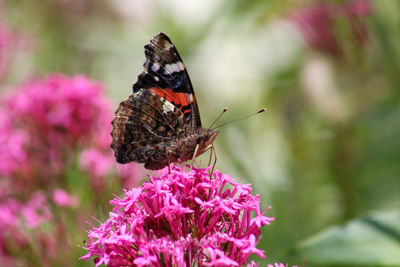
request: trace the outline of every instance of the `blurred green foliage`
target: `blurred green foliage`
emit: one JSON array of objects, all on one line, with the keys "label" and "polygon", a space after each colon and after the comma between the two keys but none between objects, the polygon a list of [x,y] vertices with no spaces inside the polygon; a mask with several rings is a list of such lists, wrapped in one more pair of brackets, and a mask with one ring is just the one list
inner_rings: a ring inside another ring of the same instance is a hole
[{"label": "blurred green foliage", "polygon": [[[169,35],[179,50],[192,78],[200,108],[203,123],[206,127],[226,105],[230,109],[222,120],[227,121],[255,111],[260,107],[267,107],[268,112],[223,128],[216,143],[218,159],[217,167],[245,182],[250,181],[261,195],[263,206],[272,205],[271,213],[277,218],[271,227],[265,227],[260,247],[266,250],[267,259],[261,261],[261,266],[273,261],[288,262],[301,266],[305,258],[308,266],[314,266],[315,255],[291,253],[299,242],[333,225],[341,224],[374,211],[398,209],[400,205],[400,75],[400,22],[398,1],[371,1],[372,13],[360,19],[367,29],[368,37],[363,46],[349,38],[351,32],[348,21],[337,19],[333,26],[343,53],[338,56],[309,47],[292,15],[313,4],[313,1],[243,1],[239,0],[201,1],[118,1],[10,0],[5,2],[5,20],[28,38],[30,52],[20,54],[6,80],[9,85],[17,84],[31,77],[53,72],[72,74],[82,73],[103,83],[115,104],[127,97],[144,61],[143,47],[153,35],[161,31]],[[324,261],[323,266],[355,266],[357,262]],[[339,257],[342,251],[332,249],[331,253]],[[349,1],[330,1],[330,3],[342,4]],[[378,248],[370,244],[371,254]],[[207,154],[201,161],[207,163]],[[82,262],[77,261],[77,265],[88,265]],[[375,262],[370,266],[382,266]]]}]

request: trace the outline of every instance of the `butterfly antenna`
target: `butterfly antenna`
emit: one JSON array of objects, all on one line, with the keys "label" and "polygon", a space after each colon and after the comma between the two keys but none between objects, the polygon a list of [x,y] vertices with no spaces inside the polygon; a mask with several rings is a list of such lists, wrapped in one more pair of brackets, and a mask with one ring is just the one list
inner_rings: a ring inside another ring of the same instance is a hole
[{"label": "butterfly antenna", "polygon": [[215,120],[209,127],[208,130],[212,129],[211,128],[221,117],[228,109],[226,106],[224,109]]},{"label": "butterfly antenna", "polygon": [[[266,111],[266,108],[263,108],[258,111],[252,114],[245,116],[241,118],[236,119],[232,121],[227,122],[217,126],[212,129],[213,130],[218,129],[216,128],[221,128],[221,127],[226,125],[232,123],[248,118],[252,116]],[[222,114],[218,117],[219,118]]]}]

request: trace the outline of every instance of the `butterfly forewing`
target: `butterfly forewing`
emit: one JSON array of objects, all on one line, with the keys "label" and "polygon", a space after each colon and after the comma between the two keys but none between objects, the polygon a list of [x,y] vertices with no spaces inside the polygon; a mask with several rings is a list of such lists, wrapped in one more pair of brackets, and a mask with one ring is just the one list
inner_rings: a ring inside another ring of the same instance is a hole
[{"label": "butterfly forewing", "polygon": [[189,124],[193,127],[193,131],[201,126],[201,123],[197,104],[191,82],[185,66],[179,54],[171,40],[164,33],[158,33],[145,47],[146,60],[144,64],[144,69],[133,86],[133,92],[143,89],[150,89],[177,107],[184,115]]}]

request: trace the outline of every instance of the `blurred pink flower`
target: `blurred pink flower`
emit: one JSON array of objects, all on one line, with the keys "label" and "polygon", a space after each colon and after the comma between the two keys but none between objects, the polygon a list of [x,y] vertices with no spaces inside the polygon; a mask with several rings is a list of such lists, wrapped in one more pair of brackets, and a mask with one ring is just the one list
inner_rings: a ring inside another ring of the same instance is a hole
[{"label": "blurred pink flower", "polygon": [[77,206],[79,201],[78,200],[77,196],[71,195],[68,194],[65,190],[61,189],[57,189],[53,191],[53,193],[52,198],[54,203],[58,206],[63,207],[73,207]]},{"label": "blurred pink flower", "polygon": [[127,188],[132,188],[138,186],[140,182],[141,172],[141,166],[135,163],[123,164],[114,163],[117,164],[117,170],[118,176],[123,186]]},{"label": "blurred pink flower", "polygon": [[[275,218],[265,216],[259,212],[259,195],[253,196],[249,185],[241,185],[234,181],[230,176],[217,171],[210,177],[206,169],[193,168],[189,173],[177,167],[173,167],[170,174],[166,172],[159,177],[152,177],[140,187],[125,191],[125,197],[112,199],[109,203],[115,206],[107,221],[89,231],[89,241],[86,246],[88,253],[80,259],[88,260],[93,257],[97,267],[102,264],[109,266],[146,266],[150,264],[163,262],[167,266],[199,265],[206,266],[238,266],[246,263],[251,254],[256,254],[261,257],[265,257],[263,251],[255,248],[261,233],[259,228],[269,223]],[[253,212],[259,213],[256,220],[250,220]]]},{"label": "blurred pink flower", "polygon": [[17,261],[17,260],[9,255],[6,251],[0,250],[0,266],[18,266]]},{"label": "blurred pink flower", "polygon": [[372,4],[371,4],[369,0],[352,0],[354,1],[349,1],[345,3],[344,10],[345,14],[351,16],[351,15],[358,16],[367,16],[371,14],[373,10]]},{"label": "blurred pink flower", "polygon": [[111,172],[114,167],[117,171],[117,176],[123,186],[128,188],[135,187],[139,184],[140,180],[140,167],[137,163],[123,164],[118,164],[115,160],[111,150],[109,148],[109,142],[107,145],[107,149],[103,149],[91,148],[86,150],[81,153],[80,158],[80,165],[82,170],[86,171],[90,174],[90,178],[93,185],[101,188],[102,182]]},{"label": "blurred pink flower", "polygon": [[20,202],[17,201],[13,199],[7,199],[7,200],[0,204],[0,215],[1,213],[0,220],[0,228],[2,233],[8,228],[6,227],[15,226],[18,224],[18,223],[21,206]]},{"label": "blurred pink flower", "polygon": [[105,153],[97,149],[91,148],[83,151],[80,157],[80,164],[82,169],[89,172],[95,178],[99,177],[103,177],[107,175],[110,171],[115,161],[112,155],[111,150]]},{"label": "blurred pink flower", "polygon": [[10,254],[10,249],[16,246],[20,248],[24,248],[28,243],[28,237],[25,232],[21,228],[21,213],[22,205],[20,201],[10,198],[1,201],[0,206],[0,266],[13,266],[16,264],[12,263],[15,259]]},{"label": "blurred pink flower", "polygon": [[83,76],[68,77],[60,74],[54,74],[44,79],[27,83],[21,86],[17,92],[8,98],[7,107],[13,111],[13,115],[18,119],[18,123],[27,127],[31,127],[32,133],[52,144],[61,146],[78,145],[90,141],[97,129],[98,130],[100,118],[110,112],[110,105],[108,101],[102,93],[102,87],[98,83],[91,81]]},{"label": "blurred pink flower", "polygon": [[52,217],[52,213],[47,203],[45,194],[42,192],[36,192],[26,204],[22,206],[22,213],[24,217],[25,221],[27,227],[31,228],[35,228],[44,223],[49,221]]},{"label": "blurred pink flower", "polygon": [[27,153],[24,148],[29,141],[29,134],[22,130],[17,130],[12,128],[12,119],[4,110],[0,110],[0,175],[12,175],[16,173],[18,169],[20,169],[25,161],[27,160]]},{"label": "blurred pink flower", "polygon": [[101,151],[96,148],[92,148],[84,151],[80,156],[80,166],[82,170],[88,172],[91,185],[95,192],[101,194],[105,187],[107,175],[110,174],[111,169],[116,165],[115,161],[110,149],[106,152]]},{"label": "blurred pink flower", "polygon": [[[61,189],[53,190],[70,179],[79,179],[79,171],[74,172],[77,155],[84,151],[83,164],[89,171],[96,175],[117,174],[110,169],[115,167],[110,147],[111,120],[113,115],[110,103],[99,84],[83,76],[70,77],[60,74],[52,74],[45,78],[28,82],[20,86],[14,91],[0,97],[0,178],[0,213],[4,216],[0,217],[0,265],[15,261],[19,267],[29,265],[28,258],[44,265],[51,265],[56,257],[68,244],[71,227],[65,224],[63,211],[57,207],[69,207],[78,205],[78,198]],[[47,196],[51,196],[54,205],[50,206]],[[53,216],[53,209],[62,216]],[[28,255],[21,258],[21,250]]]},{"label": "blurred pink flower", "polygon": [[[52,213],[46,199],[44,192],[40,191],[34,194],[26,203],[10,198],[3,200],[0,205],[0,212],[2,215],[0,218],[0,266],[25,266],[32,262],[25,257],[21,257],[21,252],[34,254],[39,258],[42,265],[46,265],[49,259],[54,259],[58,252],[57,250],[61,247],[57,242],[61,242],[62,232],[57,224],[51,225],[56,227],[40,227],[46,223],[54,223]],[[32,251],[32,242],[36,242]]]},{"label": "blurred pink flower", "polygon": [[360,45],[364,45],[368,39],[368,35],[366,25],[362,18],[371,14],[373,10],[371,3],[367,0],[355,0],[340,4],[329,2],[319,3],[302,10],[296,12],[293,17],[299,26],[306,40],[311,47],[320,51],[329,53],[334,56],[341,56],[343,52],[342,47],[338,39],[338,35],[334,27],[335,21],[340,20],[349,22],[353,36],[349,36],[350,39],[355,39]]},{"label": "blurred pink flower", "polygon": [[19,201],[15,199],[11,198],[7,198],[7,199],[2,200],[0,204],[0,214],[3,216],[0,216],[0,240],[4,239],[4,235],[11,232],[13,233],[14,241],[18,239],[16,234],[15,233],[20,231],[18,228],[20,225],[21,209],[22,211],[23,204]]},{"label": "blurred pink flower", "polygon": [[70,77],[59,74],[53,74],[44,79],[28,82],[19,87],[17,91],[10,94],[1,100],[4,107],[0,112],[0,153],[0,174],[11,176],[18,174],[26,180],[31,176],[40,175],[49,178],[58,176],[73,159],[76,149],[83,147],[97,146],[109,148],[110,140],[110,124],[112,117],[111,104],[105,96],[99,83],[90,80],[83,76]]},{"label": "blurred pink flower", "polygon": [[373,7],[371,3],[367,0],[359,0],[355,1],[350,1],[345,5],[344,10],[345,14],[350,20],[352,31],[356,40],[360,45],[364,45],[369,39],[368,32],[365,22],[362,19],[363,17],[371,15],[373,11]]}]

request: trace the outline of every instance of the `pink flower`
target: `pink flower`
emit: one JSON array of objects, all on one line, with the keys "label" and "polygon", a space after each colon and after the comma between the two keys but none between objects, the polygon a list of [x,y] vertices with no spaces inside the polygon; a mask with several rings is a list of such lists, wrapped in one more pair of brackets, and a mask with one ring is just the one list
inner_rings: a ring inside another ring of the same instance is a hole
[{"label": "pink flower", "polygon": [[349,1],[346,3],[345,4],[345,13],[347,13],[347,15],[360,16],[367,16],[371,14],[373,10],[372,4],[371,4],[369,0],[352,0],[354,1]]},{"label": "pink flower", "polygon": [[35,228],[44,223],[49,221],[53,217],[50,208],[48,207],[45,194],[42,192],[36,192],[31,198],[22,208],[22,213],[24,217],[27,227],[31,228]]},{"label": "pink flower", "polygon": [[128,164],[117,164],[117,170],[118,176],[121,182],[125,187],[130,188],[138,186],[140,181],[140,173],[141,173],[139,164],[134,163],[130,163]]},{"label": "pink flower", "polygon": [[259,195],[253,196],[249,185],[241,186],[229,176],[217,171],[210,177],[206,169],[193,168],[190,172],[186,172],[177,167],[173,167],[170,174],[166,172],[158,177],[152,177],[140,187],[125,191],[125,198],[116,198],[110,201],[114,208],[105,222],[89,231],[89,241],[86,246],[88,253],[80,259],[88,260],[93,257],[96,265],[119,266],[144,266],[154,263],[170,266],[184,265],[223,266],[237,266],[247,263],[250,254],[256,254],[261,257],[265,257],[263,251],[256,248],[261,233],[259,228],[275,219],[258,212],[258,220],[251,220],[251,215],[259,209]]},{"label": "pink flower", "polygon": [[78,200],[77,196],[71,195],[68,194],[65,190],[61,189],[57,189],[53,191],[53,193],[52,198],[54,203],[58,206],[63,207],[73,207],[77,206],[78,202]]},{"label": "pink flower", "polygon": [[80,156],[80,163],[81,169],[89,173],[92,185],[95,190],[101,192],[104,188],[105,184],[105,180],[110,173],[112,173],[113,169],[117,171],[116,175],[120,182],[123,186],[128,188],[137,186],[140,181],[140,169],[139,165],[135,163],[125,164],[117,164],[115,160],[111,150],[109,148],[109,142],[107,145],[107,149],[95,148],[91,148],[84,151],[82,153]]},{"label": "pink flower", "polygon": [[[9,254],[10,249],[17,247],[23,247],[27,246],[29,238],[27,235],[26,231],[22,230],[27,227],[21,227],[21,213],[23,206],[21,202],[12,198],[1,200],[0,207],[0,266],[2,263],[6,254],[10,260],[14,258]],[[9,266],[15,266],[13,264]],[[3,252],[5,255],[2,255]]]},{"label": "pink flower", "polygon": [[8,227],[12,226],[16,226],[18,223],[19,211],[20,213],[21,206],[20,202],[13,199],[7,199],[7,200],[0,204],[0,215],[1,213],[0,220],[0,226],[1,232],[4,232]]},{"label": "pink flower", "polygon": [[[267,267],[288,267],[288,264],[279,263],[276,263],[272,264],[268,264]],[[297,265],[293,265],[293,267],[297,267]]]},{"label": "pink flower", "polygon": [[253,261],[252,261],[246,265],[248,266],[246,267],[259,267],[260,265],[260,264]]},{"label": "pink flower", "polygon": [[342,4],[336,4],[331,2],[316,4],[308,8],[299,11],[293,16],[300,28],[308,44],[313,48],[320,51],[329,53],[334,56],[341,56],[343,53],[343,49],[338,39],[338,35],[334,27],[335,21],[340,20],[349,23],[350,29],[352,36],[348,36],[352,42],[354,38],[360,45],[364,45],[368,39],[368,35],[366,25],[362,20],[362,18],[371,14],[372,12],[372,6],[370,2],[366,0],[355,0]]},{"label": "pink flower", "polygon": [[110,103],[103,97],[101,86],[97,83],[89,80],[83,76],[76,76],[71,78],[60,74],[54,74],[42,80],[30,82],[22,85],[18,91],[7,100],[7,107],[13,112],[21,126],[32,127],[32,132],[45,141],[46,139],[54,145],[76,145],[88,142],[99,127],[98,123],[105,114],[110,112]]},{"label": "pink flower", "polygon": [[207,247],[204,252],[205,255],[209,254],[210,261],[203,264],[206,266],[239,266],[237,262],[233,260],[226,256],[224,252],[222,250],[213,248],[211,247]]},{"label": "pink flower", "polygon": [[[53,74],[45,78],[27,82],[6,95],[0,96],[0,178],[0,232],[0,262],[2,262],[2,252],[8,254],[17,260],[17,265],[28,265],[20,254],[28,255],[29,261],[47,265],[56,262],[55,256],[67,246],[70,236],[65,234],[70,230],[71,225],[65,224],[67,217],[59,207],[72,207],[78,204],[78,198],[61,189],[53,190],[63,184],[70,184],[71,170],[75,170],[76,157],[83,151],[85,155],[84,166],[95,175],[116,174],[110,169],[115,166],[110,147],[110,138],[112,114],[111,106],[99,84],[83,76],[70,77],[59,74]],[[80,171],[76,170],[73,178],[79,179]],[[59,216],[54,216],[51,207],[55,210]],[[50,206],[48,196],[52,197]]]},{"label": "pink flower", "polygon": [[[109,131],[104,130],[111,127],[112,114],[110,103],[104,95],[102,87],[96,82],[90,80],[83,76],[70,77],[59,74],[53,74],[44,79],[28,82],[19,87],[17,91],[10,94],[1,100],[3,107],[0,111],[0,174],[4,174],[10,178],[18,175],[24,179],[33,181],[38,179],[37,174],[47,178],[59,176],[72,161],[77,148],[94,146],[108,149],[111,141]],[[104,172],[107,165],[103,165],[102,169],[98,165],[91,171]]]},{"label": "pink flower", "polygon": [[17,171],[21,169],[28,157],[27,152],[25,149],[26,146],[29,142],[29,137],[28,133],[22,130],[17,130],[12,128],[12,118],[8,116],[4,110],[0,110],[0,175],[4,175],[9,176],[14,175]]},{"label": "pink flower", "polygon": [[112,154],[110,149],[106,154],[97,149],[92,148],[86,150],[81,154],[80,158],[80,162],[82,169],[89,172],[93,178],[103,177],[106,176],[110,171],[115,161]]}]

